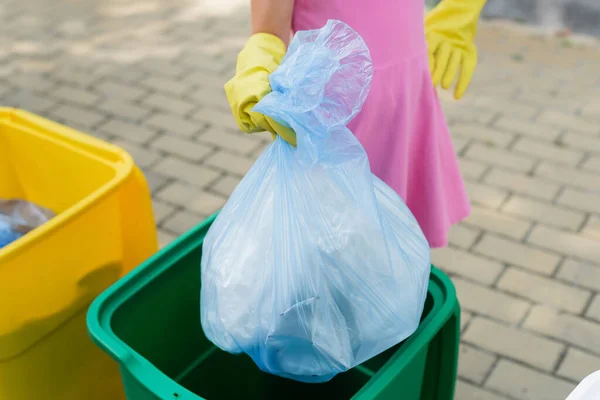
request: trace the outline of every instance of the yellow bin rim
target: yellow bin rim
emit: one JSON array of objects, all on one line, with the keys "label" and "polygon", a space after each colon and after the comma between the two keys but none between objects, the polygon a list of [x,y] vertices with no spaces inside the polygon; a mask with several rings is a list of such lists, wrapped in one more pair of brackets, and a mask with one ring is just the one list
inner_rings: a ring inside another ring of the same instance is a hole
[{"label": "yellow bin rim", "polygon": [[[43,225],[23,236],[14,242],[0,249],[0,268],[4,261],[26,251],[47,235],[76,218],[83,212],[98,203],[117,190],[120,184],[134,172],[134,162],[131,156],[122,149],[86,135],[63,125],[44,119],[26,111],[12,108],[0,108],[0,125],[16,126],[32,135],[41,136],[39,132],[43,132],[45,139],[53,141],[57,144],[66,147],[75,152],[81,153],[100,162],[111,166],[115,171],[115,177],[83,199],[57,215]],[[113,155],[112,160],[108,155]]]}]

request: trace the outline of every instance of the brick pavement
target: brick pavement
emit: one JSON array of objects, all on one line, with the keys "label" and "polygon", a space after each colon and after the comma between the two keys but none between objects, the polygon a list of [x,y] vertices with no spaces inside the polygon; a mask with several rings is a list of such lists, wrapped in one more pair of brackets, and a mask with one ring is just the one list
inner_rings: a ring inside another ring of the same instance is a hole
[{"label": "brick pavement", "polygon": [[[579,44],[567,39],[545,38],[523,29],[490,23],[482,25],[480,36],[481,63],[468,97],[457,104],[446,92],[441,95],[474,208],[472,217],[452,230],[450,247],[434,252],[435,262],[453,277],[463,309],[463,331],[457,400],[563,399],[585,375],[600,368],[600,77],[600,52],[597,44]],[[238,182],[269,141],[268,135],[244,136],[237,131],[226,104],[221,84],[231,75],[238,49],[244,44],[248,29],[247,10],[229,1],[135,1],[5,0],[0,6],[0,105],[21,107],[108,140],[128,150],[145,172],[152,189],[161,244],[167,243],[222,206]]]}]

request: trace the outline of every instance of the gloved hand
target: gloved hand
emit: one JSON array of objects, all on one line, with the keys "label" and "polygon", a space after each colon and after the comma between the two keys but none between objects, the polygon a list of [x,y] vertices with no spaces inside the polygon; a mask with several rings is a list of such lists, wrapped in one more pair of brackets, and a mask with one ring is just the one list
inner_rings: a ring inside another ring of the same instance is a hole
[{"label": "gloved hand", "polygon": [[431,73],[434,86],[438,85],[441,80],[441,86],[445,89],[449,89],[458,74],[454,96],[457,100],[461,98],[469,85],[477,63],[477,50],[474,42],[478,19],[486,0],[442,0],[435,8],[426,14],[425,21],[425,28]]},{"label": "gloved hand", "polygon": [[279,65],[286,52],[286,47],[283,41],[274,35],[263,33],[252,35],[243,50],[239,53],[236,68],[236,74],[230,81],[225,84],[225,91],[234,116],[241,130],[247,133],[253,133],[267,130],[274,135],[279,135],[290,144],[296,147],[296,136],[292,129],[283,126],[271,118],[252,111],[253,107],[265,96],[272,91],[268,77]]}]

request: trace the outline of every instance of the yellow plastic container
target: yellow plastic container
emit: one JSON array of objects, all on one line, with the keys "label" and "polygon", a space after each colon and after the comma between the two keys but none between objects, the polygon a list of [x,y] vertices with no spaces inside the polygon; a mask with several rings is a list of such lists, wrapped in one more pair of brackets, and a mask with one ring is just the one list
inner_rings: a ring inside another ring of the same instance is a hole
[{"label": "yellow plastic container", "polygon": [[149,190],[143,175],[126,152],[116,147],[26,112],[12,109],[0,109],[0,198],[16,198],[28,200],[53,210],[57,216],[39,228],[0,250],[0,399],[21,400],[47,399],[66,400],[124,399],[118,368],[102,351],[96,348],[88,337],[85,319],[87,307],[98,294],[156,251],[158,247]]}]

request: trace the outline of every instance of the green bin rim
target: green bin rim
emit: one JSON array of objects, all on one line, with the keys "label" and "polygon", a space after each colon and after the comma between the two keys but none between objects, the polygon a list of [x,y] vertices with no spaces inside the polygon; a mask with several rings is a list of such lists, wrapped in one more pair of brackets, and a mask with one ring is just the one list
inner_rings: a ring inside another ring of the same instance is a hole
[{"label": "green bin rim", "polygon": [[[169,392],[176,394],[173,398],[202,400],[202,397],[186,389],[161,372],[142,356],[118,338],[111,328],[112,316],[116,310],[142,288],[191,251],[201,245],[211,225],[218,216],[217,212],[198,225],[169,244],[107,289],[94,300],[87,313],[87,325],[89,334],[93,342],[112,358],[127,369],[137,381],[154,394]],[[430,279],[438,289],[433,291],[434,297],[442,296],[441,307],[439,299],[434,299],[433,308],[417,329],[404,343],[392,358],[374,375],[385,381],[393,378],[393,372],[388,371],[390,366],[396,371],[403,368],[426,347],[453,314],[456,296],[455,288],[447,275],[432,265]],[[358,392],[362,394],[370,390],[369,383]],[[200,268],[200,259],[197,266]]]}]

